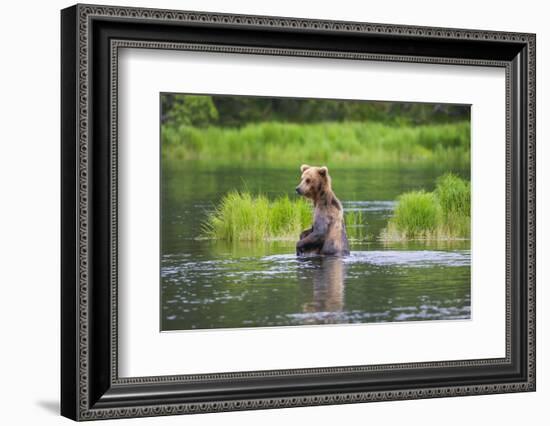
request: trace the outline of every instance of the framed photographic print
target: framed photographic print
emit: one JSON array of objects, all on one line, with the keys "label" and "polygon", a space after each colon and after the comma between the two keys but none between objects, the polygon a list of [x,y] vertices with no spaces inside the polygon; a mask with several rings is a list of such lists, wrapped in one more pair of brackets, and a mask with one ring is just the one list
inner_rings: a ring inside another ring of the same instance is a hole
[{"label": "framed photographic print", "polygon": [[62,89],[62,370],[61,412],[73,420],[85,420],[514,392],[535,391],[535,35],[531,34],[84,5],[76,5],[61,11]]}]

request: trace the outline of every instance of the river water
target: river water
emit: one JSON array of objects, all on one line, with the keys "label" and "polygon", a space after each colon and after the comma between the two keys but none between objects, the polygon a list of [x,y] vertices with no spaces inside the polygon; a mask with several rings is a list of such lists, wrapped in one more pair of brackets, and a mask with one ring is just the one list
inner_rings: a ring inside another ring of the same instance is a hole
[{"label": "river water", "polygon": [[[211,167],[185,162],[164,162],[161,183],[161,330],[175,330],[376,322],[432,320],[457,320],[470,318],[470,241],[382,243],[376,239],[395,207],[394,199],[400,194],[413,189],[433,190],[435,179],[444,172],[433,168],[412,169],[330,169],[334,190],[346,210],[362,210],[369,241],[351,242],[351,255],[343,258],[333,257],[298,259],[294,253],[295,242],[232,243],[199,239],[201,224],[223,195],[234,188],[275,197],[286,194],[292,197],[300,175],[298,168]],[[467,171],[454,170],[467,178]]]}]

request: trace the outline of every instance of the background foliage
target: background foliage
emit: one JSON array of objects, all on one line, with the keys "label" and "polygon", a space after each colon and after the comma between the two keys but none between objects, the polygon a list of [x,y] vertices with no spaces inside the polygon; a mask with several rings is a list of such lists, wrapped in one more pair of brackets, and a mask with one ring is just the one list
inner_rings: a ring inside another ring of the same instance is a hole
[{"label": "background foliage", "polygon": [[338,100],[232,96],[219,96],[168,94],[162,94],[161,99],[162,114],[161,119],[162,124],[179,125],[183,124],[199,127],[213,126],[230,127],[239,127],[247,124],[269,121],[281,121],[295,123],[314,123],[324,121],[336,122],[349,121],[373,121],[397,125],[447,123],[469,120],[469,105],[414,103],[379,102],[344,100]]},{"label": "background foliage", "polygon": [[462,105],[278,98],[166,94],[161,97],[162,114],[161,133],[163,156],[168,159],[198,161],[214,165],[249,163],[277,167],[308,163],[344,167],[423,165],[445,168],[468,168],[470,163],[470,136],[469,107]]}]

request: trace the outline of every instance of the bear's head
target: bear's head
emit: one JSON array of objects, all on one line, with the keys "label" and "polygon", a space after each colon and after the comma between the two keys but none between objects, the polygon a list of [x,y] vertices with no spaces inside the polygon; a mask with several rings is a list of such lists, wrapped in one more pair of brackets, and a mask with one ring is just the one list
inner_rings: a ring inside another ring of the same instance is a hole
[{"label": "bear's head", "polygon": [[331,190],[331,180],[326,166],[321,167],[317,167],[306,165],[302,165],[300,169],[302,174],[300,183],[296,188],[296,192],[301,195],[311,199],[316,200],[325,193]]}]

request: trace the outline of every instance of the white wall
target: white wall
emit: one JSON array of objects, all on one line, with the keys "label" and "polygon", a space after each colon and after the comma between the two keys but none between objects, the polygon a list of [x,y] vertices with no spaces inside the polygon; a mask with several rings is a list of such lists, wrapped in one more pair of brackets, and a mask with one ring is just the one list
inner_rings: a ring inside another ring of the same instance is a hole
[{"label": "white wall", "polygon": [[[1,123],[0,128],[0,194],[2,205],[0,212],[0,317],[1,321],[0,378],[1,417],[3,424],[61,424],[69,421],[58,416],[59,374],[59,55],[59,10],[72,2],[57,0],[45,1],[13,1],[2,4],[0,86]],[[548,144],[550,126],[545,118],[550,115],[548,84],[550,73],[550,29],[543,1],[481,1],[464,0],[452,2],[395,0],[382,2],[293,0],[260,1],[244,0],[159,0],[106,1],[102,4],[120,4],[137,6],[391,23],[532,32],[537,33],[538,181],[538,310],[538,389],[536,393],[334,406],[149,419],[121,420],[119,424],[171,424],[208,425],[216,424],[245,425],[315,422],[320,425],[350,421],[354,423],[428,425],[436,424],[457,425],[473,424],[485,420],[498,425],[544,424],[550,398],[549,315],[546,308],[550,306],[548,289],[550,246],[548,221],[550,204],[547,188],[550,184],[550,172],[544,163],[550,159]]]}]

